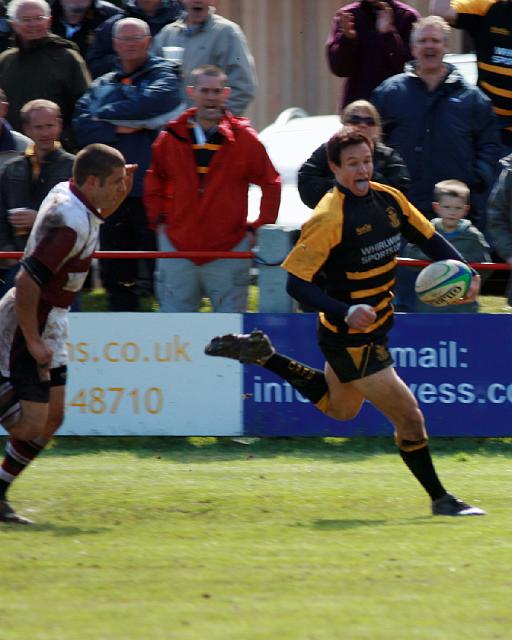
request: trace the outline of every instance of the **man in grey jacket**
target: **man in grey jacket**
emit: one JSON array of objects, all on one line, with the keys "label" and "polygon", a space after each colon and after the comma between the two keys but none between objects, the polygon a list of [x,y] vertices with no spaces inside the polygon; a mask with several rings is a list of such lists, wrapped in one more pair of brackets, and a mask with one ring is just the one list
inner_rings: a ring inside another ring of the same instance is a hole
[{"label": "man in grey jacket", "polygon": [[[159,56],[166,57],[165,47],[179,47],[183,49],[183,59],[182,66],[183,86],[193,85],[191,73],[194,69],[207,64],[218,66],[227,73],[227,85],[232,89],[226,108],[236,116],[243,115],[255,95],[257,83],[254,61],[244,34],[238,25],[217,14],[214,7],[214,0],[182,0],[185,10],[184,15],[175,22],[164,27],[154,39],[153,52]],[[193,106],[189,101],[187,107]]]}]

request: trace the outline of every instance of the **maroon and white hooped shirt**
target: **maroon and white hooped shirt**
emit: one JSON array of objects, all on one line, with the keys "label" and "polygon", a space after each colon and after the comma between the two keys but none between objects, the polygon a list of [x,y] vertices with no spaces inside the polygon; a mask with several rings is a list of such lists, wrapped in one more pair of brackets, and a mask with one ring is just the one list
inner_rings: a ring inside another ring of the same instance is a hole
[{"label": "maroon and white hooped shirt", "polygon": [[[51,190],[41,205],[25,249],[22,264],[41,288],[38,315],[44,326],[42,336],[53,350],[51,368],[67,364],[66,342],[68,333],[67,309],[84,284],[98,242],[100,225],[103,220],[93,206],[88,203],[72,181],[59,183]],[[0,301],[0,372],[5,376],[9,375],[9,361],[12,342],[17,323],[15,308],[15,288],[11,288]]]}]

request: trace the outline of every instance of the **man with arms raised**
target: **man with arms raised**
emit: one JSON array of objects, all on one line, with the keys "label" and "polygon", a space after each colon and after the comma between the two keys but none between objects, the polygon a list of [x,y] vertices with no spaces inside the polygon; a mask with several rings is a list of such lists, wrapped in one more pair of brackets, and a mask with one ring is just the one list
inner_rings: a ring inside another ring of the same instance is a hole
[{"label": "man with arms raised", "polygon": [[[482,510],[462,502],[446,491],[436,473],[431,458],[423,415],[412,393],[396,373],[387,344],[387,335],[393,324],[393,289],[396,264],[402,235],[419,246],[434,260],[452,258],[464,261],[461,255],[436,231],[433,226],[398,190],[370,181],[373,172],[372,143],[362,134],[348,128],[332,136],[328,144],[329,165],[336,179],[336,187],[319,202],[313,216],[303,226],[300,238],[282,265],[289,272],[287,291],[301,303],[319,311],[318,342],[326,360],[325,373],[300,363],[276,352],[267,336],[256,330],[248,335],[231,334],[215,338],[205,348],[206,355],[226,357],[263,366],[288,382],[325,414],[337,420],[354,419],[366,399],[385,415],[394,427],[396,443],[403,461],[430,496],[433,514],[451,516],[484,515]],[[466,301],[474,299],[479,289],[479,276],[475,273]],[[323,276],[321,289],[314,281],[320,271]]]},{"label": "man with arms raised", "polygon": [[68,308],[84,284],[97,242],[101,222],[111,214],[127,194],[135,166],[126,167],[122,153],[105,145],[95,144],[87,147],[77,155],[73,169],[73,179],[55,186],[44,201],[26,247],[15,286],[8,291],[0,301],[0,422],[9,434],[5,456],[0,468],[0,522],[15,524],[30,524],[29,520],[17,514],[8,503],[6,494],[13,481],[43,449],[62,422],[64,416],[67,355],[66,349]]}]

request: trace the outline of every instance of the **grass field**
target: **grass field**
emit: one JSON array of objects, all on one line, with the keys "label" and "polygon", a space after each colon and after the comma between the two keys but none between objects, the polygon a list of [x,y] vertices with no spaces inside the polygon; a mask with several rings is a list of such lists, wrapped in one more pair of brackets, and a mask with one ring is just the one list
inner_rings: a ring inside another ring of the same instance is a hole
[{"label": "grass field", "polygon": [[[108,307],[105,293],[103,289],[98,288],[91,291],[85,292],[82,296],[82,311],[108,311]],[[495,313],[510,312],[511,310],[506,308],[506,298],[499,296],[487,296],[481,296],[479,300],[481,313]],[[248,309],[250,312],[257,311],[258,307],[258,299],[259,291],[257,286],[252,285],[249,289]],[[152,297],[142,297],[140,303],[141,311],[148,312],[158,311],[159,307],[157,301]],[[212,310],[211,305],[206,298],[200,311],[207,312]]]},{"label": "grass field", "polygon": [[431,518],[428,499],[409,474],[388,440],[298,439],[262,440],[247,446],[213,438],[169,439],[62,438],[18,480],[10,499],[20,511],[39,522],[34,527],[0,527],[0,615],[2,640],[370,640],[507,640],[511,638],[512,549],[510,504],[512,440],[434,440],[432,446],[439,471],[449,489],[490,512],[485,518]]}]

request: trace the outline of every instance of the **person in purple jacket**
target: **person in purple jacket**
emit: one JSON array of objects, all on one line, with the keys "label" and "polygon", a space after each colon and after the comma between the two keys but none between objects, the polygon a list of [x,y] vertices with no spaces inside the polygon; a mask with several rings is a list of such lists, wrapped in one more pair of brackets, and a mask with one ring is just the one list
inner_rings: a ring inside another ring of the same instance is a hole
[{"label": "person in purple jacket", "polygon": [[347,80],[342,85],[340,112],[348,103],[360,99],[369,99],[372,90],[387,78],[403,71],[404,63],[413,58],[408,43],[412,26],[421,16],[417,10],[407,4],[393,0],[359,0],[339,9],[334,16],[326,46],[327,61],[332,74]]}]

